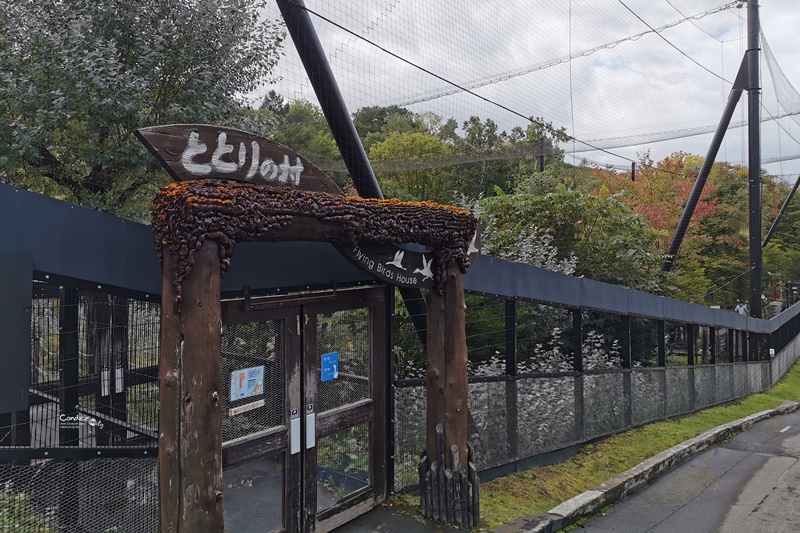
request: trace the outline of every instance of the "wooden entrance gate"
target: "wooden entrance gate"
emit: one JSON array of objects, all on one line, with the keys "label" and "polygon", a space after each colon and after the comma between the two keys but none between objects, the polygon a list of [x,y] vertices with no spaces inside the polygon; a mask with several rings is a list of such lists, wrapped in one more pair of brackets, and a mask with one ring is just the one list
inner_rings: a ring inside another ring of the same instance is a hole
[{"label": "wooden entrance gate", "polygon": [[296,298],[222,301],[223,334],[221,344],[223,469],[225,530],[241,532],[327,532],[382,502],[386,495],[385,471],[386,467],[386,318],[383,287],[347,290]]},{"label": "wooden entrance gate", "polygon": [[[479,251],[477,220],[466,210],[425,202],[405,202],[344,196],[336,184],[309,161],[276,143],[239,130],[203,125],[170,125],[137,130],[137,135],[177,181],[160,190],[154,199],[152,228],[162,265],[162,319],[159,373],[160,381],[159,475],[161,531],[221,531],[224,527],[223,496],[235,484],[223,482],[222,440],[228,441],[229,456],[258,438],[273,443],[261,445],[262,457],[273,451],[292,503],[282,504],[282,522],[290,531],[326,530],[375,504],[382,497],[380,435],[384,429],[378,418],[383,395],[376,394],[378,361],[386,361],[373,349],[361,356],[371,372],[359,375],[356,360],[349,361],[352,343],[322,342],[322,326],[331,324],[339,303],[314,299],[285,306],[301,306],[272,328],[274,340],[283,335],[284,362],[293,366],[274,365],[286,382],[281,413],[273,414],[272,427],[262,424],[246,429],[253,412],[266,412],[266,399],[255,398],[267,383],[267,359],[278,354],[254,353],[239,361],[234,350],[227,364],[214,356],[223,353],[219,277],[229,269],[236,246],[240,242],[310,240],[330,242],[364,270],[395,286],[432,289],[428,299],[428,448],[431,459],[420,465],[421,483],[430,471],[446,466],[454,471],[467,460],[467,377],[462,274]],[[477,489],[465,498],[451,485],[438,484],[432,489],[434,518],[449,520],[450,513],[441,514],[442,505],[463,501],[462,516],[477,516]],[[289,356],[291,320],[295,317],[294,335],[302,337],[302,356]],[[375,309],[371,310],[369,346],[386,336],[376,331]],[[273,301],[262,305],[244,303],[249,311],[284,308]],[[342,383],[370,393],[348,397]],[[223,418],[232,429],[228,439],[221,438]],[[423,252],[397,246],[413,243],[424,247]],[[251,323],[252,318],[230,324]]]}]

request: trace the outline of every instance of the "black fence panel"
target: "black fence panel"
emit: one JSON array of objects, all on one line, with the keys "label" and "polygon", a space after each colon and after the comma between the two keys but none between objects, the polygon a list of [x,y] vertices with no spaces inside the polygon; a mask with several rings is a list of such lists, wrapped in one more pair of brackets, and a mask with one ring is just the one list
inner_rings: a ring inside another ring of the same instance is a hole
[{"label": "black fence panel", "polygon": [[632,372],[632,397],[633,425],[641,425],[653,421],[663,419],[666,415],[666,384],[665,369],[660,368],[637,369]]},{"label": "black fence panel", "polygon": [[708,407],[716,403],[716,366],[706,365],[708,366],[698,366],[694,368],[694,385],[695,397],[694,410]]},{"label": "black fence panel", "polygon": [[584,376],[583,390],[584,394],[584,439],[589,439],[617,432],[626,427],[626,413],[629,408],[629,398],[625,397],[624,382],[625,374],[621,372],[605,372],[597,374],[588,374]]},{"label": "black fence panel", "polygon": [[719,403],[731,401],[735,398],[734,375],[735,370],[734,365],[729,363],[730,364],[716,365],[716,402]]},{"label": "black fence panel", "polygon": [[518,459],[561,448],[582,440],[581,435],[576,433],[576,414],[580,408],[581,397],[576,395],[576,383],[577,377],[573,376],[553,377],[522,378],[517,382],[518,414],[519,419],[518,428],[519,443],[518,448]]},{"label": "black fence panel", "polygon": [[510,415],[508,407],[516,408],[515,402],[507,402],[507,394],[513,394],[514,383],[508,384],[504,381],[469,383],[468,394],[468,441],[473,448],[478,462],[478,467],[483,469],[512,462],[516,459],[515,441],[516,437],[510,429],[509,425]]}]

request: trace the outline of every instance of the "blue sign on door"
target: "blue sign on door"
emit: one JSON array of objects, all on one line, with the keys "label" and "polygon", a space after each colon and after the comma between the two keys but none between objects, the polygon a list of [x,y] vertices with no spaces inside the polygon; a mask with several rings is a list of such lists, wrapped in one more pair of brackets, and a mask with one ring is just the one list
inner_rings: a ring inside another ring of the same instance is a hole
[{"label": "blue sign on door", "polygon": [[324,382],[338,378],[339,368],[339,356],[338,352],[323,354],[321,360],[321,381]]}]

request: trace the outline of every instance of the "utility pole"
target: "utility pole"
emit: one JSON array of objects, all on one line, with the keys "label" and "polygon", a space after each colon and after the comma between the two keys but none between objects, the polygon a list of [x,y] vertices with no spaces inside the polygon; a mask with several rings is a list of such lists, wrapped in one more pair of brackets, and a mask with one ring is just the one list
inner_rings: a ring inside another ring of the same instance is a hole
[{"label": "utility pole", "polygon": [[749,203],[750,288],[749,303],[751,317],[762,318],[762,257],[761,234],[761,201],[762,197],[760,129],[761,112],[760,108],[759,41],[759,13],[757,0],[747,0],[747,16],[748,38],[747,45],[748,81],[747,85],[748,103]]}]

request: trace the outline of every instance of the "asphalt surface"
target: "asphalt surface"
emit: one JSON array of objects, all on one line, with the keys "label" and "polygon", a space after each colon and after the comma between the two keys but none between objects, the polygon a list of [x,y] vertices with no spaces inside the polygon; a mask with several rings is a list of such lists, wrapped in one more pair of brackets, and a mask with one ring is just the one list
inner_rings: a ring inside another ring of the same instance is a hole
[{"label": "asphalt surface", "polygon": [[616,532],[621,533],[746,533],[750,532],[793,533],[800,532],[800,412],[790,414],[758,422],[746,431],[720,446],[703,452],[686,461],[631,497],[614,506],[604,514],[597,514],[576,531],[590,533]]}]

